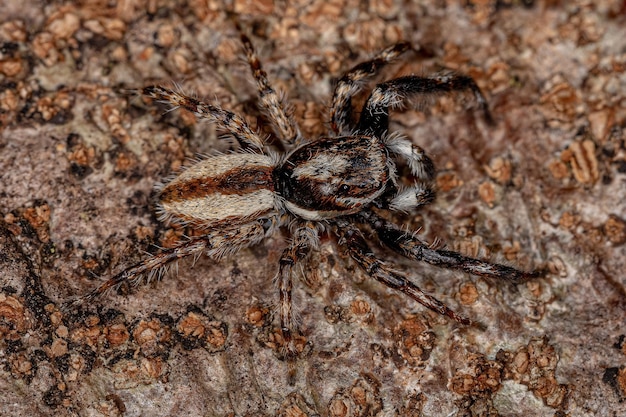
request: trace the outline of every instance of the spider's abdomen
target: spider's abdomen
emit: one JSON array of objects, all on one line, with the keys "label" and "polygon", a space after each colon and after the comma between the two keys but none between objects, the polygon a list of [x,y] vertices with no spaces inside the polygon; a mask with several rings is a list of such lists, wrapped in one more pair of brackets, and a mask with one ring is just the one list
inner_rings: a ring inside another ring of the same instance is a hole
[{"label": "spider's abdomen", "polygon": [[224,224],[231,226],[241,224],[254,218],[258,218],[276,210],[273,176],[274,163],[270,157],[260,154],[240,153],[211,156],[189,167],[172,180],[158,189],[158,209],[161,220],[195,224],[196,226],[212,227]]},{"label": "spider's abdomen", "polygon": [[294,214],[305,219],[314,220],[326,219],[357,212],[381,195],[389,178],[388,155],[383,143],[377,138],[365,136],[347,136],[345,137],[323,138],[311,143],[306,144],[292,152],[283,163],[274,173],[276,192],[285,198],[285,207]]}]

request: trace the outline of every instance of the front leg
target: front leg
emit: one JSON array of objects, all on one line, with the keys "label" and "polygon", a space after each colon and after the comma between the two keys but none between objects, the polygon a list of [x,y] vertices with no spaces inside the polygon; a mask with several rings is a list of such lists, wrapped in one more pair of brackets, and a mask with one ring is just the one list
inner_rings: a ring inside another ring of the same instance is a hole
[{"label": "front leg", "polygon": [[528,272],[519,270],[509,266],[489,262],[465,256],[453,251],[437,249],[432,248],[421,241],[412,233],[402,231],[398,227],[370,211],[365,211],[358,214],[358,219],[372,227],[376,232],[381,242],[394,251],[408,258],[419,261],[423,261],[439,267],[459,270],[479,276],[506,280],[516,283],[520,283],[545,275],[546,271],[540,270]]},{"label": "front leg", "polygon": [[383,139],[387,148],[395,154],[405,159],[411,171],[413,178],[413,184],[408,187],[394,187],[387,192],[384,206],[392,210],[404,212],[410,212],[429,204],[434,200],[435,194],[433,183],[436,171],[432,161],[422,148],[414,144],[405,137],[397,134],[386,135]]},{"label": "front leg", "polygon": [[330,111],[332,132],[336,135],[348,135],[353,133],[354,127],[352,120],[352,98],[362,90],[370,79],[378,74],[382,68],[394,61],[402,54],[410,49],[410,44],[402,42],[385,49],[379,53],[370,60],[357,65],[344,74],[338,81],[332,97]]},{"label": "front leg", "polygon": [[356,261],[359,266],[372,277],[389,287],[402,292],[429,309],[439,314],[447,316],[462,324],[467,325],[475,324],[468,318],[459,315],[442,302],[426,293],[400,273],[394,270],[375,256],[367,244],[360,231],[346,220],[338,220],[335,222],[340,239],[339,244],[346,247],[351,258]]},{"label": "front leg", "polygon": [[403,108],[412,99],[424,99],[437,95],[468,91],[472,92],[488,123],[492,123],[492,119],[487,102],[480,89],[471,77],[455,73],[439,73],[427,77],[413,76],[406,76],[398,78],[379,84],[373,89],[362,110],[357,129],[358,134],[372,135],[378,137],[383,137],[388,130],[389,122],[389,110]]}]

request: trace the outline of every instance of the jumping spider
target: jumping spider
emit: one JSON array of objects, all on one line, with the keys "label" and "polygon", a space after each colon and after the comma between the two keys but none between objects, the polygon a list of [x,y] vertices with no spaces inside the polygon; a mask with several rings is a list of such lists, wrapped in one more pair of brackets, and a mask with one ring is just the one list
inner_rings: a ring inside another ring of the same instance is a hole
[{"label": "jumping spider", "polygon": [[[519,282],[541,275],[541,272],[524,272],[510,267],[467,257],[455,252],[433,248],[376,213],[373,208],[409,212],[429,203],[435,198],[432,186],[435,171],[432,161],[421,148],[402,136],[389,133],[389,111],[404,106],[409,99],[461,91],[471,92],[486,118],[490,118],[486,100],[473,79],[459,73],[442,73],[424,77],[411,75],[376,84],[364,105],[357,122],[353,122],[352,99],[379,70],[410,49],[409,43],[399,43],[384,50],[368,61],[355,66],[337,81],[330,107],[330,135],[313,140],[303,138],[285,103],[271,86],[248,37],[242,34],[241,41],[258,89],[260,108],[265,111],[279,143],[288,152],[280,154],[270,150],[267,141],[250,127],[242,117],[220,107],[159,86],[146,87],[141,91],[145,96],[193,112],[198,118],[210,121],[236,139],[244,150],[206,157],[157,187],[159,221],[186,225],[202,232],[117,274],[81,300],[90,300],[121,284],[159,275],[170,262],[192,255],[205,254],[216,260],[258,243],[281,227],[289,229],[292,239],[280,258],[276,280],[280,289],[279,313],[285,352],[295,354],[294,337],[296,330],[292,310],[292,284],[295,266],[306,259],[312,249],[318,249],[320,232],[329,232],[360,267],[377,280],[406,294],[429,309],[467,325],[473,321],[456,313],[437,299],[425,293],[405,276],[373,254],[360,227],[365,226],[388,248],[408,258],[477,275]],[[408,187],[400,185],[395,160],[398,156],[406,161],[413,177],[412,184]]]}]

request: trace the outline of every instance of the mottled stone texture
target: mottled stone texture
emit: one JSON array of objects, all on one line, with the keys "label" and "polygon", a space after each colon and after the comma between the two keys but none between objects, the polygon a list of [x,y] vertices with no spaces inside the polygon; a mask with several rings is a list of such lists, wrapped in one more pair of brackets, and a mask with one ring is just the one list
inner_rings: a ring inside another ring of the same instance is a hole
[{"label": "mottled stone texture", "polygon": [[[0,3],[0,415],[161,416],[471,416],[617,416],[626,414],[626,155],[624,125],[626,121],[626,7],[622,1],[467,1],[321,0],[288,2],[265,0],[116,1],[48,2],[25,0]],[[548,277],[516,287],[406,261],[379,249],[381,256],[400,265],[421,287],[482,324],[484,329],[462,327],[371,281],[327,238],[311,260],[295,290],[301,330],[308,343],[296,364],[294,385],[288,385],[289,366],[276,356],[280,341],[274,305],[278,296],[272,280],[285,239],[281,234],[221,262],[180,262],[178,273],[140,288],[125,288],[80,309],[62,310],[62,304],[95,287],[100,280],[180,238],[185,231],[158,224],[150,201],[152,185],[176,170],[195,154],[233,149],[209,124],[197,124],[191,115],[148,105],[128,90],[154,83],[179,83],[182,89],[242,114],[255,127],[268,133],[228,10],[232,11],[252,38],[273,84],[287,93],[304,134],[311,138],[327,131],[327,106],[333,82],[345,69],[400,39],[412,42],[417,51],[386,72],[385,77],[451,68],[474,76],[489,100],[496,123],[489,127],[464,101],[445,97],[393,115],[392,129],[403,132],[432,156],[438,168],[438,200],[422,212],[393,219],[464,253],[525,268],[549,267]]]}]

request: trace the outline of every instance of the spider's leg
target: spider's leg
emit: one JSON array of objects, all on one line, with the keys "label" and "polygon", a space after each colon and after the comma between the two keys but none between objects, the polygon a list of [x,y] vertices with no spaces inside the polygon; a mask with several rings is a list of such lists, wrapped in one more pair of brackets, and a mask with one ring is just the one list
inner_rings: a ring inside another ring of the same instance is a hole
[{"label": "spider's leg", "polygon": [[308,223],[294,231],[292,243],[283,252],[279,262],[279,270],[276,277],[279,286],[280,296],[279,306],[280,322],[284,345],[284,356],[288,359],[293,359],[298,355],[298,350],[293,339],[294,334],[297,332],[293,311],[292,299],[293,277],[295,265],[304,260],[309,254],[311,249],[319,246],[319,240],[317,231],[312,223]]},{"label": "spider's leg", "polygon": [[355,260],[359,266],[371,276],[389,287],[405,293],[416,301],[433,311],[451,318],[462,324],[469,325],[474,324],[471,320],[456,313],[440,301],[424,292],[407,278],[400,273],[394,270],[374,255],[366,242],[359,229],[352,225],[347,220],[339,220],[335,222],[340,238],[339,243],[345,245],[351,258]]},{"label": "spider's leg", "polygon": [[530,272],[522,271],[506,265],[492,263],[462,255],[457,252],[431,248],[411,233],[404,232],[395,225],[370,211],[365,211],[358,214],[359,219],[368,224],[375,230],[381,242],[394,251],[408,258],[429,263],[438,267],[461,270],[478,276],[508,280],[515,283],[519,283],[545,275],[546,271],[540,270]]},{"label": "spider's leg", "polygon": [[218,129],[226,131],[234,137],[242,147],[254,147],[260,149],[264,148],[264,140],[252,129],[249,126],[243,118],[232,112],[224,109],[217,105],[208,104],[178,92],[159,86],[149,86],[144,88],[141,93],[151,98],[168,104],[175,108],[181,107],[195,114],[199,119],[203,119],[215,123]]},{"label": "spider's leg", "polygon": [[337,135],[347,135],[353,133],[354,127],[352,120],[352,97],[363,89],[365,83],[374,76],[386,65],[394,60],[399,56],[410,48],[410,44],[406,43],[399,43],[385,49],[372,58],[371,60],[357,65],[343,75],[338,81],[332,97],[330,114],[332,131]]},{"label": "spider's leg", "polygon": [[422,148],[412,143],[406,138],[395,134],[384,136],[385,145],[391,152],[404,158],[407,162],[413,177],[413,185],[399,190],[394,189],[392,194],[385,200],[385,206],[393,210],[408,212],[430,203],[435,199],[435,192],[433,186],[433,181],[435,174],[435,169],[432,161]]},{"label": "spider's leg", "polygon": [[440,95],[459,91],[468,91],[472,92],[487,121],[492,121],[487,102],[481,91],[472,78],[468,76],[456,73],[439,73],[428,77],[412,76],[405,76],[379,84],[373,89],[362,111],[357,128],[357,133],[382,137],[388,130],[390,108],[398,108],[406,105],[408,100],[421,96],[426,97],[434,95]]},{"label": "spider's leg", "polygon": [[393,153],[402,157],[406,160],[413,176],[420,181],[432,181],[435,176],[435,168],[432,161],[422,148],[414,144],[405,137],[395,134],[387,135],[384,139],[386,147]]},{"label": "spider's leg", "polygon": [[106,293],[110,290],[126,283],[137,285],[144,276],[149,280],[155,276],[161,276],[167,264],[192,255],[200,256],[204,251],[210,258],[218,259],[222,256],[236,251],[244,247],[253,245],[263,239],[266,232],[261,221],[242,225],[236,228],[215,231],[203,236],[193,237],[175,247],[167,249],[128,268],[117,274],[86,295],[72,302],[69,306],[78,306],[90,302]]},{"label": "spider's leg", "polygon": [[262,109],[266,111],[274,131],[278,137],[290,145],[299,142],[301,138],[299,128],[292,116],[292,111],[285,105],[284,101],[271,86],[267,78],[267,73],[263,70],[259,59],[250,40],[245,34],[241,33],[241,41],[243,45],[247,60],[256,82],[259,94],[259,103]]},{"label": "spider's leg", "polygon": [[431,183],[427,182],[415,181],[411,186],[401,188],[391,196],[384,201],[384,207],[387,207],[392,210],[403,212],[410,212],[429,204],[435,199],[435,192]]}]

